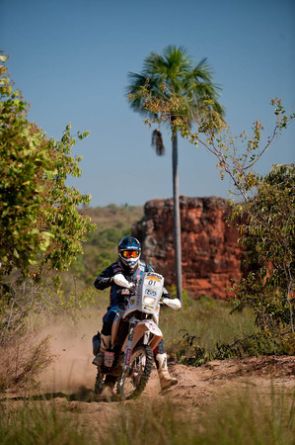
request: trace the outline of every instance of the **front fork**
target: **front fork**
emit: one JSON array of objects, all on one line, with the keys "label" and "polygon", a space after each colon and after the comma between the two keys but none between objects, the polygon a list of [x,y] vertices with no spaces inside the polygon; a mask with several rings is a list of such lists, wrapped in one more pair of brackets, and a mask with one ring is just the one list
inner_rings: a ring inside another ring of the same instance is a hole
[{"label": "front fork", "polygon": [[127,343],[124,355],[124,361],[123,370],[120,377],[119,384],[119,389],[123,388],[124,383],[127,375],[130,370],[130,365],[132,353],[133,338],[134,334],[134,329],[136,325],[136,321],[131,320],[130,322],[130,326],[128,336]]}]

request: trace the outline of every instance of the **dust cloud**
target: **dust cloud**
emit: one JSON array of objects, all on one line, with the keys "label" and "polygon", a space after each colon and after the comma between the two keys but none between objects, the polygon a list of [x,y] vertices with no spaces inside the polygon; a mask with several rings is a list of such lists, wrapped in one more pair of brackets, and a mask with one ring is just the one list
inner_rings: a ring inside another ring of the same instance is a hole
[{"label": "dust cloud", "polygon": [[74,321],[67,317],[58,317],[53,320],[48,320],[45,327],[38,333],[38,338],[49,337],[50,353],[54,355],[54,359],[50,366],[39,376],[40,388],[44,391],[52,392],[61,391],[71,392],[76,391],[79,387],[84,386],[92,388],[95,380],[96,369],[92,362],[93,358],[92,351],[92,337],[101,327],[101,320],[103,314],[96,311],[90,312],[82,312],[78,320]]}]

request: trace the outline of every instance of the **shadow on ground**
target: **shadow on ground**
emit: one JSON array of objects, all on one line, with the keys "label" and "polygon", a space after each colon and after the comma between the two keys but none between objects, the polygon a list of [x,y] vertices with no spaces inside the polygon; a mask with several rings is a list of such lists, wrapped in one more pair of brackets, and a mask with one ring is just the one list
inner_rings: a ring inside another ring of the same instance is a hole
[{"label": "shadow on ground", "polygon": [[7,396],[0,399],[0,402],[7,401],[34,401],[41,400],[39,401],[51,400],[59,398],[63,398],[69,401],[95,402],[101,401],[101,396],[97,395],[93,390],[88,388],[84,386],[80,386],[78,390],[70,394],[67,394],[61,391],[57,392],[50,392],[38,394],[31,395],[13,396]]}]

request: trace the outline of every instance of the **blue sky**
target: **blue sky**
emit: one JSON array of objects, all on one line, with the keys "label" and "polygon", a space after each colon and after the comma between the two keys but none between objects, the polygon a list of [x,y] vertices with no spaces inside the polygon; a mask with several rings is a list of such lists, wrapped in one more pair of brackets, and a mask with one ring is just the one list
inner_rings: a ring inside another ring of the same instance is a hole
[{"label": "blue sky", "polygon": [[[151,130],[143,125],[142,118],[130,110],[126,97],[127,75],[129,71],[140,72],[145,57],[152,51],[160,52],[169,44],[185,47],[195,63],[206,57],[214,72],[214,81],[223,88],[220,99],[226,110],[226,116],[234,134],[239,134],[243,129],[250,130],[252,121],[258,119],[263,122],[266,134],[271,130],[273,120],[270,99],[279,96],[289,110],[295,111],[295,2],[291,0],[210,0],[203,2],[196,0],[157,0],[143,1],[124,0],[0,0],[0,49],[9,55],[9,70],[15,83],[31,106],[29,117],[50,135],[59,139],[66,124],[71,121],[74,131],[88,129],[91,135],[77,147],[76,152],[83,155],[81,179],[69,181],[83,192],[92,194],[92,205],[121,204],[142,204],[149,199],[170,197],[172,193],[171,164],[171,152],[169,134],[165,132],[166,157],[157,158],[150,145]],[[220,181],[216,167],[216,160],[208,153],[179,140],[180,177],[180,193],[191,196],[227,196],[229,183]],[[267,172],[273,163],[294,162],[295,154],[294,142],[295,124],[275,144],[256,168],[261,173]]]}]

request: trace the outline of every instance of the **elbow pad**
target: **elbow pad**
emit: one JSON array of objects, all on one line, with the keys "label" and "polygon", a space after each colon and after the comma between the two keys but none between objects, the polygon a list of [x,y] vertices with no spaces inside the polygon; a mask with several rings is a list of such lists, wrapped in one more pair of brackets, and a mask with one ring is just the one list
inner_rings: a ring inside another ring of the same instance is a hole
[{"label": "elbow pad", "polygon": [[112,282],[112,278],[100,277],[96,278],[94,285],[97,289],[103,289],[109,286]]}]

